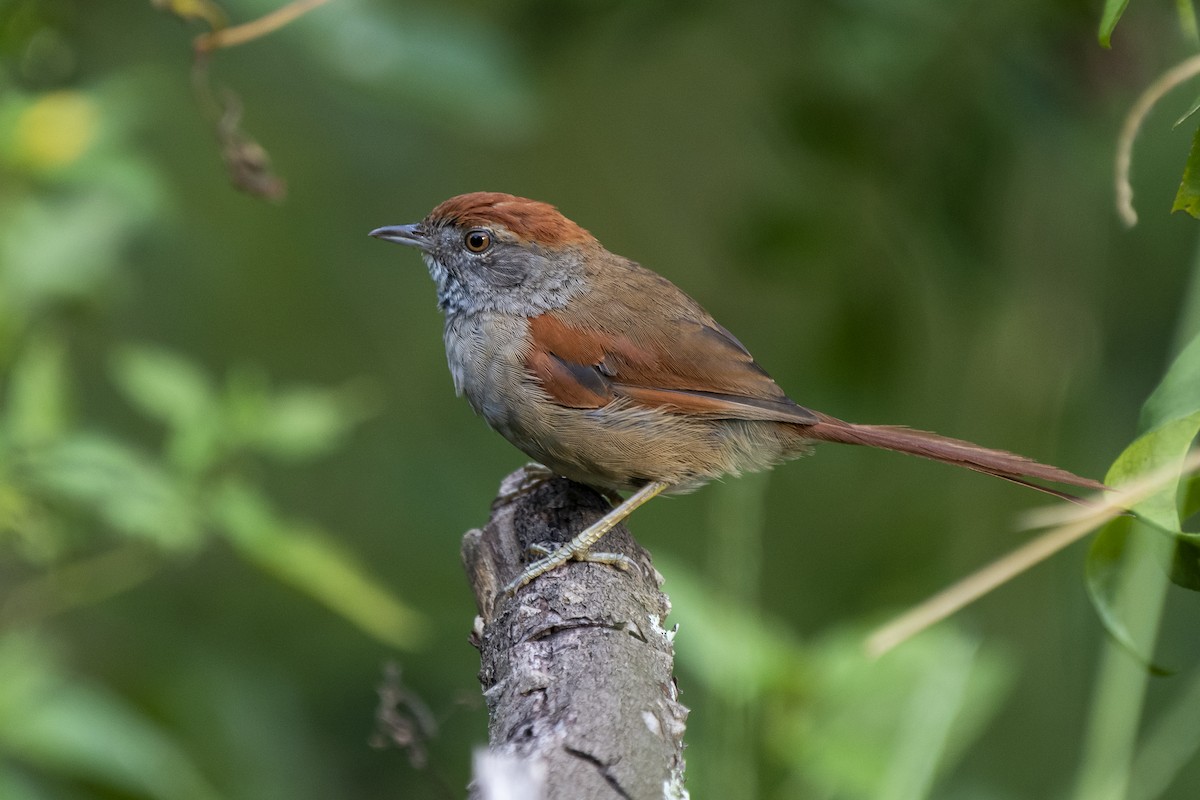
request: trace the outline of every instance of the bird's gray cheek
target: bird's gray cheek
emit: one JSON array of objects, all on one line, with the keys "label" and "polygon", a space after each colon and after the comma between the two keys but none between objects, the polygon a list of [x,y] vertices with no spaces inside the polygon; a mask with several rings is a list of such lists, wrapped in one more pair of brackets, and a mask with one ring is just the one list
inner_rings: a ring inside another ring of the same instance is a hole
[{"label": "bird's gray cheek", "polygon": [[508,289],[520,286],[524,284],[529,271],[527,265],[523,264],[516,260],[504,258],[487,258],[482,261],[480,274],[486,276],[486,281],[495,288]]}]

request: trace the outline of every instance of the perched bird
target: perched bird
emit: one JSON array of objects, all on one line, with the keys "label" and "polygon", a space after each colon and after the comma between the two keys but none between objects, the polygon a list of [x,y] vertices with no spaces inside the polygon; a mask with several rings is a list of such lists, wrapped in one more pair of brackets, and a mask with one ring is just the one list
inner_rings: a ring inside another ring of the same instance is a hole
[{"label": "perched bird", "polygon": [[422,222],[374,229],[370,236],[418,248],[437,286],[438,303],[445,315],[444,341],[455,388],[496,431],[554,473],[597,488],[633,492],[626,500],[567,544],[529,565],[506,589],[510,592],[573,558],[586,558],[589,548],[639,506],[660,493],[686,493],[719,476],[764,469],[807,453],[813,443],[826,441],[875,447],[912,454],[981,472],[1072,500],[1078,498],[1032,481],[1041,480],[1101,491],[1103,484],[1015,454],[904,427],[853,424],[804,407],[791,400],[734,335],[666,278],[605,249],[592,235],[548,204],[501,193],[477,192],[454,197],[436,206]]}]

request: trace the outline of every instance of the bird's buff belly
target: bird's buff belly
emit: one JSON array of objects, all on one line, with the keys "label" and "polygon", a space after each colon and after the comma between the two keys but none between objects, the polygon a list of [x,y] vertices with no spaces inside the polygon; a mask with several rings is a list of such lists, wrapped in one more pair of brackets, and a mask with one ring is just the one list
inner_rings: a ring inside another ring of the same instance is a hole
[{"label": "bird's buff belly", "polygon": [[[786,443],[779,440],[779,428],[761,423],[733,420],[699,420],[661,410],[643,408],[619,399],[600,410],[551,407],[532,414],[520,414],[510,422],[508,430],[497,429],[516,446],[557,473],[589,485],[618,490],[634,489],[654,480],[671,484],[670,493],[685,493],[725,474],[765,469],[785,459]],[[646,467],[644,472],[636,474],[627,471],[630,463]]]}]

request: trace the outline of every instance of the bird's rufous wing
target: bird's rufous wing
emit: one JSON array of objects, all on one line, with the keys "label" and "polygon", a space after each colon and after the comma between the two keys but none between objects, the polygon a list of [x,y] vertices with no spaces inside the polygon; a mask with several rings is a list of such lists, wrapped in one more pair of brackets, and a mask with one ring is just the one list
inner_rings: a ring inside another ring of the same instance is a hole
[{"label": "bird's rufous wing", "polygon": [[688,315],[672,317],[653,313],[643,316],[636,328],[620,326],[620,317],[630,309],[611,309],[602,327],[556,310],[530,319],[530,345],[525,365],[553,402],[573,408],[598,408],[621,399],[637,405],[712,418],[779,421],[807,425],[819,421],[816,415],[791,401],[745,349],[727,330],[704,315],[699,320]]}]

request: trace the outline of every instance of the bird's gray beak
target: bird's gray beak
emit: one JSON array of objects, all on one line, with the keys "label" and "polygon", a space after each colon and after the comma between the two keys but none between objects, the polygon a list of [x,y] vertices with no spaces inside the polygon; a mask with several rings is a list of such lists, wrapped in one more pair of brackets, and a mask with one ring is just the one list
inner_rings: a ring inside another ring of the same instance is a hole
[{"label": "bird's gray beak", "polygon": [[369,236],[399,244],[425,249],[429,243],[429,239],[424,228],[420,222],[412,224],[382,227],[371,231]]}]

